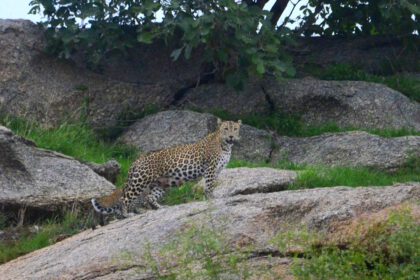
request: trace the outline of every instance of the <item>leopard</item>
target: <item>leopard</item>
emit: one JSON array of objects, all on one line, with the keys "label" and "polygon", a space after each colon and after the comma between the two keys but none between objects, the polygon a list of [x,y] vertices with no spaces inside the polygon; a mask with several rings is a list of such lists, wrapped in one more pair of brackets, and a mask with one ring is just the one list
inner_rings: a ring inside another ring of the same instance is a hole
[{"label": "leopard", "polygon": [[128,178],[122,190],[116,190],[108,199],[101,199],[102,203],[92,197],[91,202],[95,211],[104,215],[116,214],[118,218],[125,218],[134,215],[138,207],[153,209],[157,209],[162,208],[160,202],[169,188],[174,187],[178,187],[186,182],[204,178],[205,184],[204,192],[207,199],[211,199],[216,180],[220,173],[227,165],[231,157],[233,144],[240,140],[240,134],[241,120],[236,121],[222,121],[218,118],[216,130],[194,143],[180,145],[143,154],[131,165],[128,174]]}]

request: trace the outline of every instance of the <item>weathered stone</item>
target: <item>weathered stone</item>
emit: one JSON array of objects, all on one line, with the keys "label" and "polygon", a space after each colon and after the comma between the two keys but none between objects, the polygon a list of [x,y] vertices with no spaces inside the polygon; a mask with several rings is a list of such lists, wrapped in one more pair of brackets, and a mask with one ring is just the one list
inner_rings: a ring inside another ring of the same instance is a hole
[{"label": "weathered stone", "polygon": [[0,205],[31,207],[47,210],[55,210],[59,207],[72,202],[84,202],[89,201],[92,197],[96,197],[109,194],[115,189],[114,185],[92,171],[89,167],[70,157],[54,152],[37,148],[33,143],[15,135],[7,128],[0,126]]},{"label": "weathered stone", "polygon": [[223,110],[233,114],[244,115],[255,113],[268,114],[275,110],[288,114],[301,116],[303,121],[308,125],[322,125],[333,123],[343,128],[380,129],[408,129],[420,131],[420,104],[410,99],[398,92],[380,84],[357,81],[327,81],[307,78],[278,81],[271,79],[266,79],[260,82],[250,82],[245,93],[236,93],[226,85],[216,84],[209,84],[187,92],[183,99],[178,102],[184,108],[197,108],[207,111]]},{"label": "weathered stone", "polygon": [[186,109],[203,110],[208,112],[217,111],[223,111],[238,115],[243,115],[268,112],[271,108],[266,96],[264,93],[262,85],[258,82],[253,81],[247,84],[244,90],[239,92],[224,84],[205,84],[195,88],[190,89],[178,102],[178,107]]},{"label": "weathered stone", "polygon": [[121,166],[118,161],[114,160],[110,160],[103,164],[89,163],[90,162],[84,163],[87,165],[96,173],[101,176],[105,178],[112,183],[115,184],[116,182],[121,169]]},{"label": "weathered stone", "polygon": [[[226,251],[252,247],[253,256],[264,255],[259,252],[270,252],[274,255],[281,255],[279,248],[273,247],[270,241],[278,234],[296,228],[307,227],[311,230],[328,230],[333,223],[348,220],[367,212],[375,212],[384,208],[420,198],[420,184],[407,184],[388,187],[354,188],[340,187],[237,196],[175,206],[149,212],[111,224],[93,231],[88,230],[51,246],[34,252],[0,266],[0,274],[5,279],[147,279],[153,278],[153,271],[150,267],[151,257],[159,260],[159,253],[163,247],[174,240],[189,228],[194,227],[221,233],[227,244]],[[176,264],[177,259],[173,258],[170,263]]]},{"label": "weathered stone", "polygon": [[172,111],[165,111],[155,114],[147,116],[134,124],[118,139],[123,143],[134,146],[145,152],[153,151],[185,144],[193,143],[204,137],[215,130],[217,125],[217,118],[209,114],[205,114],[189,111],[181,111],[176,110]]},{"label": "weathered stone", "polygon": [[335,134],[329,133],[318,136],[301,138],[291,137],[278,137],[277,143],[278,150],[273,153],[272,161],[287,160],[299,164],[319,164],[331,166],[351,166],[356,167],[360,166],[377,168],[384,170],[393,171],[404,166],[410,158],[420,157],[420,136],[409,136],[390,138],[385,138],[364,132],[356,131],[351,132],[337,133]]},{"label": "weathered stone", "polygon": [[269,95],[275,107],[283,112],[301,115],[303,120],[309,125],[322,125],[330,123],[335,123],[339,126],[345,128],[350,127],[368,129],[409,129],[420,131],[420,104],[409,100],[409,98],[396,91],[391,89],[384,85],[380,84],[358,81],[325,81],[313,79],[298,79],[294,80],[289,80],[283,84],[273,80],[267,80],[264,86],[267,94]]},{"label": "weathered stone", "polygon": [[169,105],[173,101],[175,90],[170,82],[150,84],[147,80],[140,81],[133,83],[118,81],[76,66],[68,62],[50,57],[43,52],[45,45],[42,30],[29,21],[17,20],[0,20],[0,113],[28,119],[42,124],[46,126],[55,126],[67,121],[78,120],[82,117],[88,120],[95,129],[107,129],[117,125],[119,119],[125,116],[145,110],[152,105],[159,109]]},{"label": "weathered stone", "polygon": [[[292,171],[269,168],[233,168],[231,169],[226,169],[222,171],[217,179],[217,185],[213,192],[214,198],[219,198],[240,195],[259,193],[275,192],[284,190],[296,180],[297,176],[296,172]],[[198,184],[201,188],[205,185],[203,179]]]},{"label": "weathered stone", "polygon": [[247,125],[242,125],[240,131],[240,140],[236,143],[234,145],[232,149],[232,160],[244,160],[250,162],[255,162],[260,163],[269,162],[275,145],[274,135],[264,130],[258,129],[254,127]]}]

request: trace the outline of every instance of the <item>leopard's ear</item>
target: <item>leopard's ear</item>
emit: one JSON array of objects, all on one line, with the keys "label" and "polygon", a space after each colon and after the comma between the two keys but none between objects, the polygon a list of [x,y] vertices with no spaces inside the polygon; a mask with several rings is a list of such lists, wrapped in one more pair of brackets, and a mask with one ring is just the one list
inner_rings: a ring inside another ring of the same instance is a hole
[{"label": "leopard's ear", "polygon": [[240,125],[243,123],[241,122],[243,121],[239,120],[236,122]]},{"label": "leopard's ear", "polygon": [[222,120],[219,118],[217,118],[217,125],[219,128],[222,123]]}]

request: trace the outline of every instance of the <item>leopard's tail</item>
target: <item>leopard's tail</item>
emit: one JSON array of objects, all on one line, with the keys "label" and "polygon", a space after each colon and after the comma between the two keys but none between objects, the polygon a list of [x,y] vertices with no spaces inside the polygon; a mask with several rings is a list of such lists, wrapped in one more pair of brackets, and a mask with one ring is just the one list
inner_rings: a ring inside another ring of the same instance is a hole
[{"label": "leopard's tail", "polygon": [[92,197],[91,202],[95,211],[99,213],[104,215],[108,215],[116,213],[120,213],[118,205],[115,205],[111,207],[103,207],[94,197],[93,199]]}]

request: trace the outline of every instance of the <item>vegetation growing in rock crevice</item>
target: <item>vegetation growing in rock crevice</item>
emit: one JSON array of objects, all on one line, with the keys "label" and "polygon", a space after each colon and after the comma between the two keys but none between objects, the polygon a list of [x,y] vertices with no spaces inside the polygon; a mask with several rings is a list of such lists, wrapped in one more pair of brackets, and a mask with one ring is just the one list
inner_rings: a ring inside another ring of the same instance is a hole
[{"label": "vegetation growing in rock crevice", "polygon": [[384,210],[369,217],[362,217],[337,229],[328,235],[305,231],[297,231],[290,233],[283,233],[277,236],[272,242],[278,246],[279,250],[294,252],[304,256],[304,259],[295,259],[293,271],[297,279],[329,279],[333,278],[348,279],[416,279],[419,272],[420,244],[419,240],[420,230],[418,205],[401,207],[391,210]]},{"label": "vegetation growing in rock crevice", "polygon": [[[158,252],[152,253],[150,246],[144,257],[147,269],[158,279],[220,279],[229,275],[233,275],[242,279],[248,279],[252,276],[249,268],[241,263],[250,256],[250,248],[237,248],[233,251],[230,247],[226,234],[209,226],[192,223],[187,225],[183,231],[174,236],[170,242],[161,248]],[[268,273],[261,271],[253,271],[254,277],[257,273],[261,274]]]}]

